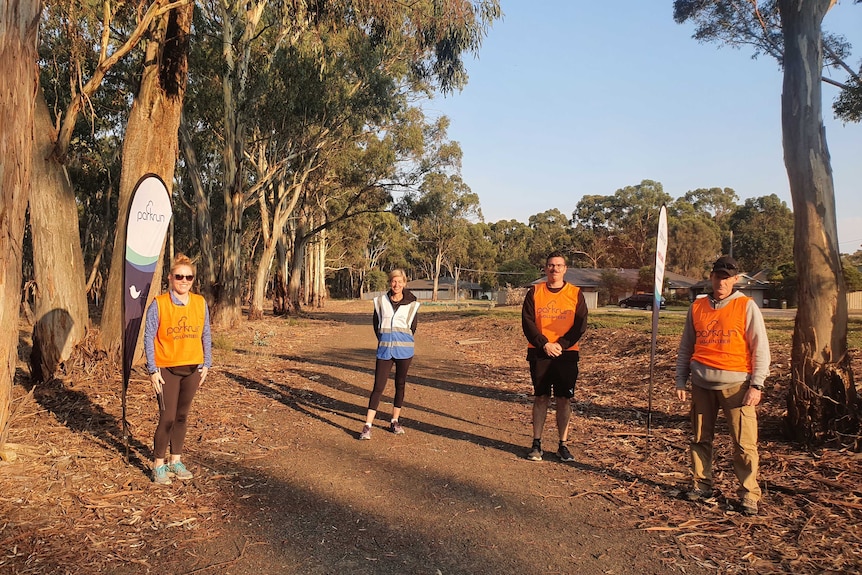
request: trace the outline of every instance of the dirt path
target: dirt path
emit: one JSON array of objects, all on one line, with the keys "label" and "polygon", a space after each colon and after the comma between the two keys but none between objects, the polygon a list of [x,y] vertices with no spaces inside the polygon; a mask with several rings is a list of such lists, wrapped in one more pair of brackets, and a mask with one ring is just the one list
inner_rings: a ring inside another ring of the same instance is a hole
[{"label": "dirt path", "polygon": [[[249,415],[249,421],[271,454],[241,461],[235,471],[241,476],[234,494],[242,505],[224,525],[225,535],[194,551],[194,564],[222,565],[216,572],[241,575],[256,573],[328,574],[637,574],[668,573],[669,567],[652,549],[657,537],[634,526],[640,515],[612,492],[613,485],[603,480],[604,470],[587,462],[562,464],[549,452],[542,463],[523,459],[529,440],[529,399],[522,393],[494,390],[475,383],[476,366],[466,367],[454,341],[437,341],[420,331],[416,358],[411,368],[402,420],[408,432],[396,437],[382,428],[391,410],[391,394],[385,395],[371,441],[358,441],[372,378],[374,339],[366,313],[316,314],[322,337],[296,343],[291,350],[274,355],[256,380],[226,364],[224,374],[267,400],[266,412]],[[553,426],[545,431],[545,444],[553,450],[557,436]],[[522,380],[528,376],[525,364],[511,376]],[[200,454],[215,469],[218,455]],[[580,455],[575,432],[572,451]],[[687,573],[698,573],[696,566],[688,565]]]},{"label": "dirt path", "polygon": [[[420,317],[417,357],[411,368],[403,417],[407,435],[396,437],[384,430],[392,396],[385,397],[371,442],[357,441],[371,387],[375,344],[370,324],[371,302],[330,302],[325,310],[299,319],[269,317],[214,334],[214,369],[195,400],[184,457],[196,478],[161,488],[149,480],[152,436],[158,414],[145,373],[134,374],[129,389],[130,461],[125,461],[118,366],[87,345],[58,380],[33,387],[26,375],[27,325],[21,329],[21,364],[13,391],[15,414],[9,438],[18,459],[0,462],[0,575],[290,574],[369,575],[764,573],[860,573],[859,456],[840,447],[806,452],[782,436],[790,374],[790,338],[774,330],[773,370],[765,400],[759,410],[762,482],[766,495],[758,517],[746,517],[733,509],[735,484],[727,432],[717,436],[716,499],[700,504],[679,499],[687,481],[687,411],[672,391],[677,336],[658,336],[651,439],[645,438],[650,341],[641,328],[608,325],[597,315],[585,337],[570,446],[577,462],[563,465],[550,452],[541,463],[523,459],[530,437],[530,384],[517,310],[485,314],[426,307]],[[557,434],[551,425],[543,438],[553,452]],[[640,312],[625,314],[632,325],[646,319]],[[853,350],[855,373],[862,373],[859,350]]]},{"label": "dirt path", "polygon": [[[146,376],[133,377],[128,395],[128,418],[133,430],[130,464],[124,461],[120,421],[121,407],[115,366],[95,356],[70,367],[66,379],[35,388],[32,400],[22,397],[23,415],[9,439],[21,447],[18,461],[0,465],[0,573],[12,575],[142,575],[152,573],[219,575],[392,575],[651,574],[712,572],[673,534],[644,528],[678,523],[697,510],[672,498],[675,480],[661,480],[683,468],[681,448],[669,448],[658,468],[630,437],[603,443],[625,419],[636,418],[624,429],[639,429],[637,410],[608,410],[596,399],[626,389],[618,376],[600,372],[599,341],[590,341],[592,352],[570,439],[577,462],[563,464],[555,457],[556,435],[551,414],[544,438],[547,453],[542,463],[523,458],[530,439],[530,383],[519,326],[515,319],[426,312],[421,315],[416,358],[410,371],[402,420],[407,434],[395,437],[384,429],[391,411],[391,384],[370,442],[357,440],[372,383],[375,341],[370,324],[371,302],[331,302],[324,311],[299,320],[275,318],[243,323],[228,333],[214,333],[214,369],[195,400],[184,457],[196,478],[158,487],[147,478],[156,413]],[[663,432],[682,445],[681,432],[670,426]],[[457,343],[490,335],[494,341],[473,345]],[[630,400],[610,398],[622,406]]]}]

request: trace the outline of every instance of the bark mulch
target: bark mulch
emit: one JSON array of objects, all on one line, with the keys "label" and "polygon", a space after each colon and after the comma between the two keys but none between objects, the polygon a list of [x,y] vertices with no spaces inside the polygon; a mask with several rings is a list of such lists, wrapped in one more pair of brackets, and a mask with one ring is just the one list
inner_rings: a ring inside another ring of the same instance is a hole
[{"label": "bark mulch", "polygon": [[[581,343],[581,370],[576,398],[576,416],[571,440],[579,462],[583,456],[615,486],[603,493],[641,514],[640,528],[663,533],[668,555],[677,549],[682,556],[719,573],[862,573],[862,454],[841,447],[808,450],[786,438],[784,420],[790,374],[790,344],[771,342],[773,362],[764,397],[758,410],[760,433],[760,482],[765,494],[757,517],[748,517],[735,510],[737,482],[730,463],[731,446],[724,419],[720,417],[715,446],[716,497],[700,504],[681,500],[688,483],[688,454],[689,428],[687,405],[679,402],[674,395],[674,376],[678,338],[658,336],[651,417],[649,410],[650,337],[638,330],[598,328],[589,330]],[[443,338],[467,341],[481,333],[485,342],[462,347],[483,384],[497,388],[511,386],[511,370],[524,368],[523,338],[518,321],[465,317],[422,327]],[[861,373],[860,349],[851,350],[854,373]],[[649,416],[650,436],[645,435]],[[463,335],[447,335],[450,330]]]},{"label": "bark mulch", "polygon": [[[152,430],[156,424],[149,384],[142,371],[133,375],[128,397],[128,419],[133,425],[127,464],[122,434],[119,367],[87,345],[56,381],[34,387],[26,381],[23,363],[13,390],[15,415],[8,440],[18,459],[0,462],[0,572],[18,575],[50,573],[158,573],[160,559],[182,555],[189,574],[222,573],[250,552],[251,540],[223,542],[225,527],[238,519],[241,501],[254,489],[255,481],[241,471],[256,461],[276,457],[292,448],[291,431],[262,423],[257,415],[277,406],[278,398],[268,396],[267,381],[296,379],[293,394],[314,393],[272,358],[324,338],[337,345],[340,324],[333,312],[343,319],[368,305],[331,302],[326,309],[300,320],[268,319],[243,324],[230,332],[231,339],[245,344],[221,347],[216,333],[216,363],[238,373],[254,373],[256,385],[243,385],[215,370],[196,400],[195,421],[188,440],[197,464],[207,472],[170,489],[153,489],[148,477]],[[657,532],[668,572],[686,572],[686,564],[715,573],[862,573],[862,470],[860,454],[838,448],[807,450],[784,438],[782,423],[789,377],[789,345],[773,344],[773,370],[761,409],[761,481],[765,492],[759,516],[749,518],[733,510],[735,479],[729,464],[730,447],[725,428],[720,429],[716,447],[717,497],[705,503],[692,503],[679,498],[687,482],[688,414],[672,393],[676,340],[659,337],[649,434],[647,437],[650,338],[636,330],[593,328],[584,339],[571,445],[582,471],[596,475],[595,489],[571,493],[572,499],[597,495],[635,516],[640,529]],[[457,353],[477,386],[520,394],[529,401],[523,337],[517,317],[438,311],[423,318],[420,335]],[[294,430],[314,424],[313,417],[297,417],[284,424]],[[525,409],[512,425],[529,427],[529,411]],[[208,556],[199,555],[196,549],[210,549]],[[858,358],[853,371],[862,374]]]}]

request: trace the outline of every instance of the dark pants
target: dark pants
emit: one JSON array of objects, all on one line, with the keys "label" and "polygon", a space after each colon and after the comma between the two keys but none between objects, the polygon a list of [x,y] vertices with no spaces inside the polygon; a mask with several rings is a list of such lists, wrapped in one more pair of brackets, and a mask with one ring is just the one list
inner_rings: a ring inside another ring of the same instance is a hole
[{"label": "dark pants", "polygon": [[166,450],[170,445],[170,454],[175,455],[181,455],[187,430],[187,419],[194,396],[200,385],[201,373],[196,369],[189,375],[178,375],[167,368],[161,368],[161,373],[164,383],[162,393],[162,399],[163,405],[160,405],[160,416],[158,425],[155,431],[154,442],[154,458],[161,459],[165,457]]},{"label": "dark pants", "polygon": [[407,373],[413,357],[405,359],[376,359],[374,387],[370,397],[368,408],[370,410],[377,411],[382,396],[393,364],[395,364],[395,395],[393,403],[393,407],[400,409],[403,405]]}]

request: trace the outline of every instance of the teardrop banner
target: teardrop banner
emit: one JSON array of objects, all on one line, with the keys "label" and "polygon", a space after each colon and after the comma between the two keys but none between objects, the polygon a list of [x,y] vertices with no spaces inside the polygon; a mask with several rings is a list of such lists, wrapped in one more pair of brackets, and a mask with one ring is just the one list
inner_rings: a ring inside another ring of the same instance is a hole
[{"label": "teardrop banner", "polygon": [[657,342],[659,314],[663,288],[668,238],[667,213],[665,205],[662,205],[660,209],[656,245],[655,273],[653,291],[652,324],[651,347],[649,375],[647,430],[647,438],[650,434],[652,409],[653,381]]},{"label": "teardrop banner", "polygon": [[123,315],[124,319],[123,344],[122,423],[127,462],[129,453],[129,435],[126,417],[126,396],[136,347],[153,277],[157,268],[172,214],[170,195],[164,182],[157,174],[146,174],[138,181],[133,192],[127,217],[125,249]]}]

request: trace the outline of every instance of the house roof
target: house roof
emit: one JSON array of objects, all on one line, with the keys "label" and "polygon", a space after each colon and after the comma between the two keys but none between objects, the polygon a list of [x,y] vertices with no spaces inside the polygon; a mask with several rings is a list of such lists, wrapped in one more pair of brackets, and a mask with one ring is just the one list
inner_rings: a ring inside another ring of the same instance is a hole
[{"label": "house roof", "polygon": [[[407,289],[414,290],[433,290],[433,279],[417,279],[411,281],[406,284]],[[448,277],[440,277],[438,281],[438,290],[445,290],[449,291],[454,289],[454,278]],[[481,290],[482,286],[477,283],[460,280],[458,280],[458,290]]]}]

